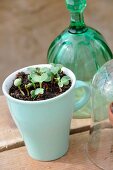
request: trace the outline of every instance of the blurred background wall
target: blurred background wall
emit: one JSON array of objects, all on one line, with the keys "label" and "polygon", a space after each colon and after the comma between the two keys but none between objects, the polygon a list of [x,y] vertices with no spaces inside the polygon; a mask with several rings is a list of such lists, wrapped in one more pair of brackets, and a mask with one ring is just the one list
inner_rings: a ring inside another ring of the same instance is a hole
[{"label": "blurred background wall", "polygon": [[[52,40],[63,30],[69,25],[69,14],[65,6],[65,0],[7,0],[0,0],[0,88],[2,85],[2,83],[5,77],[15,70],[22,67],[30,65],[42,63],[46,63],[47,50]],[[96,29],[102,33],[107,41],[113,52],[113,42],[112,44],[113,38],[113,0],[87,0],[88,5],[85,11],[85,20],[86,24]],[[2,94],[1,88],[0,90],[0,94]]]}]

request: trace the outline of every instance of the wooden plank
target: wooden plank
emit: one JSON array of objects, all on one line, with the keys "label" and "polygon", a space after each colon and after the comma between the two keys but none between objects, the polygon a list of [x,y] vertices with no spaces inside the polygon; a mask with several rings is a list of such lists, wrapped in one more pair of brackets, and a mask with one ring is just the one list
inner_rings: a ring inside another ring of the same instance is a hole
[{"label": "wooden plank", "polygon": [[[14,148],[19,147],[24,145],[23,141],[17,128],[9,112],[7,105],[6,100],[4,96],[0,96],[0,152],[3,151]],[[84,127],[84,126],[88,128],[90,124],[90,119],[83,119],[81,120],[74,119],[72,120],[71,129],[75,129],[78,128],[78,130],[74,131],[73,130],[71,134],[75,133],[80,132],[80,127]],[[85,130],[89,130],[83,128],[82,131]]]},{"label": "wooden plank", "polygon": [[0,96],[0,152],[4,150],[10,149],[21,145],[23,144],[23,141],[17,128],[14,122],[15,121],[13,121],[8,109],[5,97],[4,96]]},{"label": "wooden plank", "polygon": [[85,145],[88,139],[88,133],[85,132],[85,133],[78,134],[70,136],[70,145],[69,150],[66,155],[61,158],[54,161],[48,162],[43,162],[35,160],[34,160],[28,156],[27,152],[25,147],[22,147],[14,149],[4,152],[0,153],[0,170],[26,170],[32,170],[30,169],[37,170],[88,170],[86,169],[95,170],[99,170],[96,166],[91,163],[86,155],[85,149]]}]

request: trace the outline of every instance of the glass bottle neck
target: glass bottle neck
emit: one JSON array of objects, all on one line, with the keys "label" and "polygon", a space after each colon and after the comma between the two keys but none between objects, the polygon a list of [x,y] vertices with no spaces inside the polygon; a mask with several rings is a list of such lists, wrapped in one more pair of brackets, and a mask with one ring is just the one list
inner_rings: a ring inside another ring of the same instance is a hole
[{"label": "glass bottle neck", "polygon": [[74,34],[75,33],[82,33],[86,31],[87,29],[85,25],[84,20],[83,11],[82,13],[78,12],[74,12],[72,13],[71,14],[71,19],[69,28],[69,32]]}]

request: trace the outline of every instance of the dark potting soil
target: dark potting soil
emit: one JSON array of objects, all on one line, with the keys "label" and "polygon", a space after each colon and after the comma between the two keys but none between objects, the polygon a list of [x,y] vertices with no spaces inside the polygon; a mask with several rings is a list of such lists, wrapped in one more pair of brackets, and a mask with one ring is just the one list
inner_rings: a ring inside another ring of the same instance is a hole
[{"label": "dark potting soil", "polygon": [[[22,80],[21,89],[24,93],[26,95],[22,95],[22,94],[18,88],[18,87],[15,86],[13,82],[13,85],[11,87],[9,91],[9,95],[17,99],[21,100],[32,101],[36,101],[45,100],[51,98],[52,98],[59,95],[63,93],[70,88],[71,84],[71,82],[70,80],[68,85],[65,85],[61,88],[60,89],[57,83],[56,83],[54,79],[53,80],[52,82],[43,82],[42,85],[43,90],[44,88],[44,93],[42,94],[37,95],[35,98],[32,98],[31,95],[28,95],[26,89],[25,90],[25,85],[26,85],[31,82],[30,81],[28,78],[28,74],[26,74],[23,72],[19,72],[16,76],[15,80],[17,78],[21,78]],[[61,71],[60,76],[61,78],[66,75],[62,72]],[[34,90],[33,86],[31,87],[30,87],[29,91],[30,91]],[[39,83],[36,83],[36,88],[39,88]]]}]

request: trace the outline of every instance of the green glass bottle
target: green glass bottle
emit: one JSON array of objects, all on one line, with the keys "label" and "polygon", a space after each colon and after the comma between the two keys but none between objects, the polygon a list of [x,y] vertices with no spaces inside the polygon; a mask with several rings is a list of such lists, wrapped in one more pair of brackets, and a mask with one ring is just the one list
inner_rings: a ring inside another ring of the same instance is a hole
[{"label": "green glass bottle", "polygon": [[[84,10],[87,4],[86,5],[86,0],[66,0],[66,6],[70,13],[70,26],[63,31],[51,44],[48,50],[48,63],[59,63],[70,69],[75,73],[76,77],[78,80],[82,80],[90,84],[92,79],[94,75],[97,71],[104,63],[113,58],[113,57],[112,53],[103,36],[99,32],[94,29],[90,27],[85,25],[84,18]],[[75,118],[85,118],[90,117],[91,112],[90,105],[90,100],[89,103],[83,108],[78,111],[78,112],[74,113]],[[82,90],[76,92],[76,97],[79,98],[81,93],[82,93]]]}]

